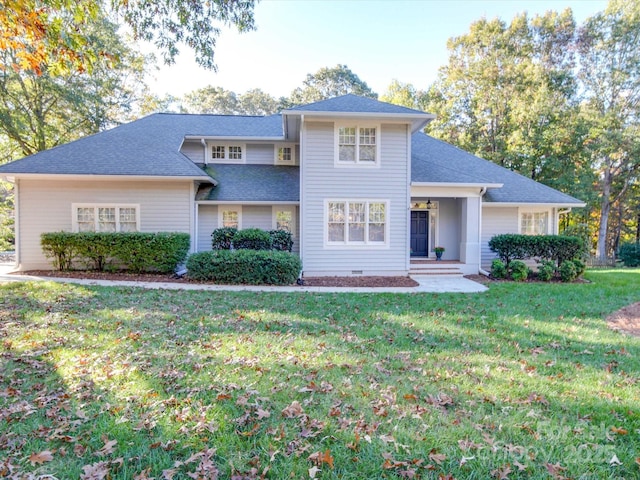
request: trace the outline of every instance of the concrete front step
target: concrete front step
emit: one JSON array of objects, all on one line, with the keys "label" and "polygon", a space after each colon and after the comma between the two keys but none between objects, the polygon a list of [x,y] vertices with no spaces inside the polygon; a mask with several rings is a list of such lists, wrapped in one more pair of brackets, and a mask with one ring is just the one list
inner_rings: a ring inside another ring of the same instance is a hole
[{"label": "concrete front step", "polygon": [[433,268],[425,267],[417,268],[413,265],[409,272],[409,275],[437,275],[460,276],[464,276],[461,270],[455,267],[451,268]]}]

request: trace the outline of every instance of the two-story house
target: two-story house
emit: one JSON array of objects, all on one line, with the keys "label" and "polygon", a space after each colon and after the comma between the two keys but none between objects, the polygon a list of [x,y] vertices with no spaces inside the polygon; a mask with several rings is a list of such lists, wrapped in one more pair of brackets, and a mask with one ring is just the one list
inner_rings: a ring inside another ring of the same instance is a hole
[{"label": "two-story house", "polygon": [[305,275],[404,275],[412,271],[412,259],[433,260],[436,245],[446,248],[446,259],[460,262],[455,265],[463,273],[477,273],[495,257],[486,244],[493,235],[503,233],[558,234],[558,216],[584,204],[576,199],[421,133],[433,115],[351,94],[261,117],[210,115],[157,114],[0,166],[0,176],[16,184],[16,259],[21,270],[51,268],[40,249],[40,233],[55,231],[177,231],[191,233],[193,252],[211,249],[211,232],[221,226],[289,229],[294,234],[295,251],[301,256]]}]

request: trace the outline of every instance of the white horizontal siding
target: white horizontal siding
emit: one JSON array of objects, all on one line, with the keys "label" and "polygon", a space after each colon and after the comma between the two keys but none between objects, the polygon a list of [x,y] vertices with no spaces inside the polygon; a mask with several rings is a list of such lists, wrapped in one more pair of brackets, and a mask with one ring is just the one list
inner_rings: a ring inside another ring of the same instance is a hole
[{"label": "white horizontal siding", "polygon": [[190,140],[186,140],[183,144],[180,150],[182,154],[186,156],[195,163],[205,163],[204,159],[205,151],[204,147],[201,142],[197,141]]},{"label": "white horizontal siding", "polygon": [[212,247],[211,235],[214,229],[216,229],[218,224],[218,205],[198,205],[198,236],[197,251],[210,251]]},{"label": "white horizontal siding", "polygon": [[248,144],[246,147],[246,164],[269,164],[273,165],[275,156],[274,149],[274,144]]},{"label": "white horizontal siding", "polygon": [[51,264],[42,253],[40,245],[40,235],[45,232],[72,231],[72,203],[98,204],[138,204],[140,211],[140,230],[145,232],[169,231],[190,233],[191,181],[158,181],[140,182],[86,181],[26,180],[19,180],[19,250],[21,270],[51,268]]},{"label": "white horizontal siding", "polygon": [[[302,237],[304,251],[303,266],[306,274],[351,274],[354,270],[365,273],[394,274],[406,272],[406,254],[408,247],[407,229],[408,215],[408,164],[407,125],[382,125],[379,140],[381,144],[380,168],[343,168],[334,166],[334,124],[330,122],[310,122],[305,124],[302,157],[301,161],[304,202]],[[352,199],[385,200],[390,203],[387,218],[389,225],[388,248],[354,247],[337,248],[333,246],[329,248],[324,246],[325,202],[329,199]]]},{"label": "white horizontal siding", "polygon": [[[211,235],[214,229],[219,228],[218,220],[219,222],[218,213],[220,207],[216,205],[199,205],[198,212],[198,234],[197,251],[207,251],[211,250]],[[242,208],[241,220],[242,228],[259,228],[268,231],[273,229],[273,214],[272,206],[256,205],[244,205]],[[299,237],[299,210],[296,206],[296,230],[294,233],[294,240],[293,253],[299,253],[299,243],[297,240]]]},{"label": "white horizontal siding", "polygon": [[488,243],[493,236],[500,234],[515,233],[519,233],[518,218],[518,207],[485,207],[482,208],[481,265],[486,269],[490,267],[492,260],[496,258],[496,254],[489,249]]}]

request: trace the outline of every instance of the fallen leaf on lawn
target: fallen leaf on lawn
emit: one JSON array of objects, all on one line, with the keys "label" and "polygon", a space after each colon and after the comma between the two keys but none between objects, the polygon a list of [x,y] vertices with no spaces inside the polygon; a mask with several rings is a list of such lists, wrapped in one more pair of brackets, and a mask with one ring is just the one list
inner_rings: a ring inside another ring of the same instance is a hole
[{"label": "fallen leaf on lawn", "polygon": [[308,459],[320,466],[325,463],[333,470],[334,463],[334,458],[331,456],[329,448],[324,452],[315,452],[309,455]]},{"label": "fallen leaf on lawn", "polygon": [[115,445],[117,444],[117,440],[106,440],[106,437],[104,437],[103,440],[105,443],[103,447],[98,451],[94,455],[101,456],[105,456],[110,454],[113,453]]},{"label": "fallen leaf on lawn", "polygon": [[83,472],[80,476],[80,480],[103,480],[107,477],[109,473],[109,469],[106,462],[99,462],[97,463],[83,466],[82,471]]},{"label": "fallen leaf on lawn", "polygon": [[526,465],[522,464],[516,460],[516,461],[513,462],[515,467],[519,468],[518,469],[518,471],[522,471],[526,470]]},{"label": "fallen leaf on lawn", "polygon": [[134,477],[134,480],[154,480],[154,477],[150,477],[148,476],[151,469],[149,468],[142,471],[142,472]]},{"label": "fallen leaf on lawn", "polygon": [[492,476],[499,479],[500,480],[505,480],[509,478],[508,475],[512,472],[510,464],[506,464],[508,465],[505,465],[500,468],[493,470],[490,472]]},{"label": "fallen leaf on lawn", "polygon": [[546,463],[545,466],[550,475],[555,479],[559,480],[564,479],[564,474],[563,476],[562,472],[567,469],[563,467],[558,463],[554,464]]},{"label": "fallen leaf on lawn", "polygon": [[627,435],[629,431],[623,428],[617,428],[619,427],[612,426],[611,429],[614,433],[621,435]]},{"label": "fallen leaf on lawn", "polygon": [[256,413],[258,417],[258,420],[260,420],[264,418],[269,418],[271,414],[270,413],[270,412],[261,408],[257,408]]},{"label": "fallen leaf on lawn", "polygon": [[304,413],[303,409],[298,401],[293,401],[289,406],[285,407],[282,411],[282,415],[286,418],[294,418],[303,415]]},{"label": "fallen leaf on lawn", "polygon": [[309,474],[309,478],[314,479],[315,479],[318,472],[322,470],[316,466],[314,466],[308,470]]},{"label": "fallen leaf on lawn", "polygon": [[444,460],[446,460],[446,455],[442,454],[438,454],[435,450],[431,450],[431,451],[428,456],[430,460],[439,465],[441,465]]},{"label": "fallen leaf on lawn", "polygon": [[470,461],[476,458],[474,457],[476,456],[473,456],[469,457],[462,457],[459,463],[460,466],[462,466],[469,462]]},{"label": "fallen leaf on lawn", "polygon": [[52,451],[47,450],[37,453],[32,453],[29,458],[29,460],[32,466],[38,464],[42,464],[46,462],[52,461],[53,457]]},{"label": "fallen leaf on lawn", "polygon": [[617,466],[622,465],[622,463],[618,458],[616,454],[615,453],[609,462],[609,464],[612,466]]}]

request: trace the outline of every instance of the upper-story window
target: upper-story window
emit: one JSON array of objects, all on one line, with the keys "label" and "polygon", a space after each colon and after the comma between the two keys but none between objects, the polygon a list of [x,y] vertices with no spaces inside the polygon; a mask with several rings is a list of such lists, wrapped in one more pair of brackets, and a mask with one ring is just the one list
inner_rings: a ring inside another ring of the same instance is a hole
[{"label": "upper-story window", "polygon": [[275,147],[275,164],[286,165],[294,165],[296,160],[295,155],[295,145],[291,144],[280,145],[276,144]]},{"label": "upper-story window", "polygon": [[210,153],[210,161],[217,163],[244,163],[244,152],[245,150],[244,145],[221,143],[209,143]]},{"label": "upper-story window", "polygon": [[379,140],[378,136],[379,130],[378,126],[350,124],[351,125],[338,125],[336,133],[337,152],[336,153],[336,164],[341,165],[363,165],[376,166],[379,162]]},{"label": "upper-story window", "polygon": [[520,230],[521,234],[530,235],[543,235],[549,233],[549,212],[545,211],[546,212],[525,212],[521,213]]}]

